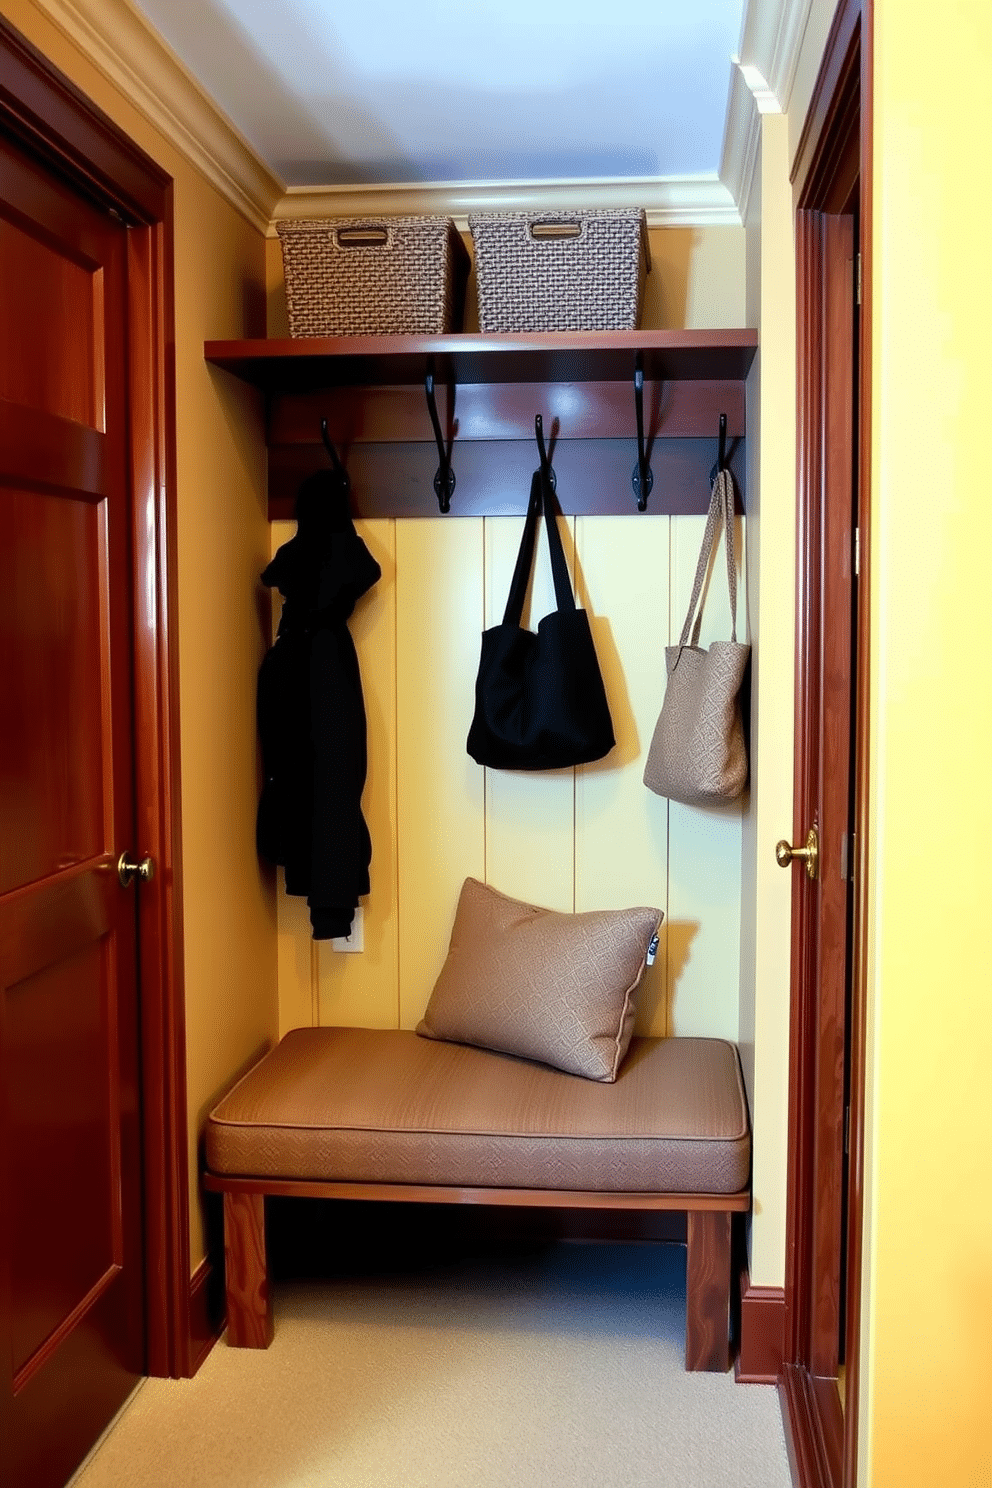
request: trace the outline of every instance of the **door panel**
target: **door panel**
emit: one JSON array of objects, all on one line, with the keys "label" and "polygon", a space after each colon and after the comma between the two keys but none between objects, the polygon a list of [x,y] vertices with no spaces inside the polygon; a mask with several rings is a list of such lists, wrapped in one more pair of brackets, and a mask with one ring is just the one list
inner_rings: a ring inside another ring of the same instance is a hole
[{"label": "door panel", "polygon": [[837,1376],[841,1302],[846,1001],[849,910],[851,712],[854,308],[853,227],[851,218],[808,211],[798,214],[800,383],[806,390],[800,452],[800,531],[798,589],[796,800],[794,831],[797,844],[815,827],[819,838],[818,872],[812,881],[801,866],[793,867],[793,1066],[812,1095],[807,1108],[794,1099],[791,1189],[805,1198],[795,1217],[795,1276],[806,1279],[792,1290],[792,1354],[815,1377]]},{"label": "door panel", "polygon": [[43,488],[63,489],[70,471],[74,495],[99,499],[107,486],[107,439],[87,426],[0,398],[0,444],[5,482]]},{"label": "door panel", "polygon": [[[10,1210],[18,1216],[11,1245],[12,1357],[15,1384],[48,1339],[110,1271],[121,1265],[120,1218],[113,1205],[120,1169],[116,1090],[110,1056],[107,949],[105,936],[6,989],[5,1026],[8,1119],[17,1137],[9,1162]],[[76,1228],[71,1246],[50,1219],[47,1191],[56,1192],[65,1214],[87,1216],[87,1223]]]},{"label": "door panel", "polygon": [[0,398],[102,430],[106,429],[106,341],[109,325],[119,317],[118,304],[104,305],[104,269],[118,273],[107,247],[116,240],[114,253],[122,249],[123,226],[93,208],[19,152],[0,143],[0,344],[4,349],[0,374]]},{"label": "door panel", "polygon": [[121,849],[141,850],[134,837],[132,653],[126,361],[126,228],[0,142],[0,663],[6,719],[0,735],[0,1426],[0,1480],[17,1488],[61,1486],[128,1393],[144,1367],[135,892],[119,884],[115,865]]},{"label": "door panel", "polygon": [[[99,362],[102,277],[99,267],[90,262],[75,263],[62,246],[53,249],[39,236],[40,223],[33,224],[35,231],[25,231],[8,218],[0,235],[0,343],[10,350],[0,366],[0,398],[96,427],[98,410],[102,420],[102,378]],[[59,333],[60,324],[72,324],[75,333],[66,341]]]},{"label": "door panel", "polygon": [[835,1378],[839,1364],[845,1083],[849,909],[851,710],[852,666],[852,526],[854,503],[854,238],[852,217],[825,215],[818,221],[823,237],[823,325],[825,454],[822,465],[819,520],[822,563],[819,632],[819,731],[815,768],[809,772],[815,791],[811,809],[820,831],[820,873],[812,889],[816,902],[816,969],[818,1025],[815,1059],[818,1114],[814,1136],[815,1216],[813,1227],[810,1365],[813,1375]]},{"label": "door panel", "polygon": [[0,622],[5,636],[17,637],[4,656],[4,696],[16,725],[0,738],[0,772],[4,829],[0,858],[0,894],[100,854],[106,837],[107,815],[103,762],[106,711],[103,616],[107,566],[103,506],[42,491],[6,490],[0,544],[0,568],[6,577],[0,597]]}]

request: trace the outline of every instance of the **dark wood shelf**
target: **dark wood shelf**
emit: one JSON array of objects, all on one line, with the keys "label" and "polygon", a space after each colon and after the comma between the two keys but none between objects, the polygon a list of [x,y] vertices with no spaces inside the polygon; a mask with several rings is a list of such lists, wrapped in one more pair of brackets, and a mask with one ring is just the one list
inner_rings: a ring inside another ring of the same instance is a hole
[{"label": "dark wood shelf", "polygon": [[428,516],[439,510],[432,482],[439,463],[424,396],[425,376],[434,375],[441,423],[451,443],[456,482],[451,515],[489,515],[524,511],[535,460],[534,415],[541,412],[559,480],[559,500],[564,513],[623,513],[637,510],[630,477],[637,457],[633,373],[642,368],[645,433],[654,482],[648,509],[653,514],[706,511],[710,469],[715,459],[719,416],[725,414],[737,487],[743,491],[746,414],[745,381],[757,350],[757,333],[749,329],[498,335],[382,336],[205,342],[205,360],[264,393],[271,517],[292,516],[296,490],[309,473],[328,466],[319,431],[323,420],[350,474],[355,516]]},{"label": "dark wood shelf", "polygon": [[266,391],[299,392],[346,386],[420,385],[430,369],[439,383],[484,384],[627,381],[639,359],[646,381],[744,380],[757,350],[757,331],[745,329],[513,334],[509,335],[385,336],[205,342],[205,360]]}]

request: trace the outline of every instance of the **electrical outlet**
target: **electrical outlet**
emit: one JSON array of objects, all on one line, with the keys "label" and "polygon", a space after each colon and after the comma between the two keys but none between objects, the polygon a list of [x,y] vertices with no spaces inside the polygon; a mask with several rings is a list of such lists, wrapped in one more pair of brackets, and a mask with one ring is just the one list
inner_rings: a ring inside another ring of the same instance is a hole
[{"label": "electrical outlet", "polygon": [[364,948],[363,908],[360,904],[356,909],[352,922],[350,936],[333,938],[331,943],[334,951],[348,953],[362,952]]}]

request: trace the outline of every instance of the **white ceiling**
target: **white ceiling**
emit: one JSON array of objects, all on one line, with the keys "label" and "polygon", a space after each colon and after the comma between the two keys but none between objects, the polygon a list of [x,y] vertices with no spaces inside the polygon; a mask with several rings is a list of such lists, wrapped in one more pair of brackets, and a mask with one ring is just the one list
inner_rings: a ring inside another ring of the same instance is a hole
[{"label": "white ceiling", "polygon": [[720,169],[732,79],[744,22],[745,0],[462,0],[218,0],[131,0],[276,176],[291,187],[370,186],[397,183],[665,180],[716,176]]}]

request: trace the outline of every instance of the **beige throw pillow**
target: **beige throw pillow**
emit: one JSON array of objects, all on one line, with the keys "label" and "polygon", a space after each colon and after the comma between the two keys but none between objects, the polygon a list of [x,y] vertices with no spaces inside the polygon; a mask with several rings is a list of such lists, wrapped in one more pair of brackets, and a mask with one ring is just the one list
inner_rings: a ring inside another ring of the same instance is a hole
[{"label": "beige throw pillow", "polygon": [[416,1033],[430,1038],[460,1042],[538,1060],[570,1073],[605,1082],[614,1082],[634,1029],[634,994],[663,915],[657,908],[643,907],[567,914],[536,907],[508,897],[470,877],[461,890],[447,957]]}]

